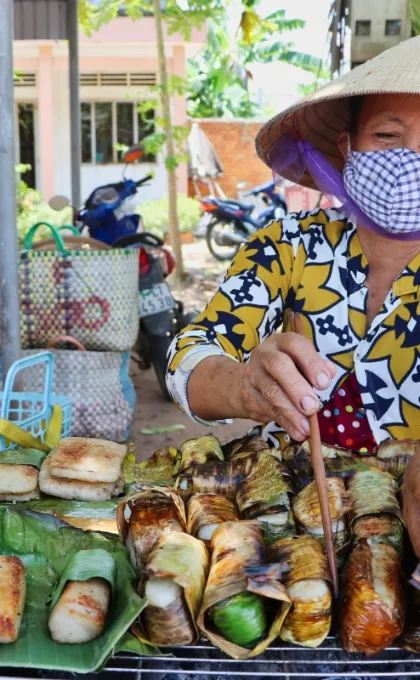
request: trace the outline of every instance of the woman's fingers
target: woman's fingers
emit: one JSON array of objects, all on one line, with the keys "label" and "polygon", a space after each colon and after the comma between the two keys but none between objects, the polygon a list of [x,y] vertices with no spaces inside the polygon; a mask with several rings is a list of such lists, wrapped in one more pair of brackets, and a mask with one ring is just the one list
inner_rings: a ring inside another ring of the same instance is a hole
[{"label": "woman's fingers", "polygon": [[275,406],[281,407],[285,394],[288,398],[288,402],[303,414],[310,415],[316,413],[319,409],[319,401],[315,394],[311,385],[299,371],[291,357],[283,352],[273,351],[267,352],[262,355],[261,361],[266,373],[260,373],[259,376],[260,381],[259,388],[265,397]]},{"label": "woman's fingers", "polygon": [[285,333],[283,334],[277,334],[273,336],[276,346],[279,351],[288,355],[292,360],[295,365],[299,367],[300,371],[313,387],[323,390],[329,386],[336,371],[334,364],[328,360],[321,357],[310,340],[294,333]]}]

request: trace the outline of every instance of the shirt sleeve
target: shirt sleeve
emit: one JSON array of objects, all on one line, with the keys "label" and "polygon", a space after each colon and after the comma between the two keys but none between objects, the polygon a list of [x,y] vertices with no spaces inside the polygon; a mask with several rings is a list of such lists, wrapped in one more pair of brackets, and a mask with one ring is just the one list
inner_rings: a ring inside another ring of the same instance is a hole
[{"label": "shirt sleeve", "polygon": [[199,362],[211,356],[227,356],[237,361],[247,362],[252,350],[281,325],[291,281],[294,257],[294,249],[291,242],[283,233],[283,223],[275,222],[255,233],[246,245],[239,250],[222,284],[202,313],[174,339],[169,350],[167,385],[172,398],[191,418],[202,424],[215,425],[232,422],[228,420],[213,422],[203,421],[193,413],[188,402],[188,383],[190,375]]}]

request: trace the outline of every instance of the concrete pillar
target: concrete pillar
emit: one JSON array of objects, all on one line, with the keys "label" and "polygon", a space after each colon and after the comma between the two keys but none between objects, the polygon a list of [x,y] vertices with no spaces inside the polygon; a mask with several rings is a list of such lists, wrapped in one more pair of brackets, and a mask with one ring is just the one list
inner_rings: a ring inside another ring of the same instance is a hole
[{"label": "concrete pillar", "polygon": [[41,191],[46,202],[55,194],[55,181],[54,158],[55,154],[54,141],[54,82],[52,45],[48,44],[40,45],[39,52],[39,62],[38,85],[39,99],[38,103],[39,107],[39,137],[41,176]]}]

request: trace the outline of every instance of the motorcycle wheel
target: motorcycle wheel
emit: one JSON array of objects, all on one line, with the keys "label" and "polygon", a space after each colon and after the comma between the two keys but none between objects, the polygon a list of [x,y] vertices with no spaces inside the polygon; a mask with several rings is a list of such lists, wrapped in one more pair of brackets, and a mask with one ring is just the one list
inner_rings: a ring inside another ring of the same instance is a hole
[{"label": "motorcycle wheel", "polygon": [[167,353],[173,337],[169,336],[160,336],[154,335],[149,337],[149,343],[151,360],[163,397],[169,402],[171,399],[166,386]]},{"label": "motorcycle wheel", "polygon": [[217,238],[224,233],[229,232],[236,232],[235,227],[233,222],[221,222],[216,220],[207,226],[206,240],[209,251],[218,261],[227,261],[232,260],[238,251],[240,246],[240,244],[233,246],[218,245]]}]

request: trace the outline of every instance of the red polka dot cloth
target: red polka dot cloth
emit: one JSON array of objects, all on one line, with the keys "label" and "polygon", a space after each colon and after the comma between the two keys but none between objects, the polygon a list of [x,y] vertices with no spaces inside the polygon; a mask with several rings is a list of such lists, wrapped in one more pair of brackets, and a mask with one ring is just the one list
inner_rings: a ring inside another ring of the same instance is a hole
[{"label": "red polka dot cloth", "polygon": [[363,453],[370,453],[374,451],[377,445],[372,434],[360,396],[360,391],[355,374],[351,373],[319,413],[318,418],[322,443],[329,444],[359,451]]}]

